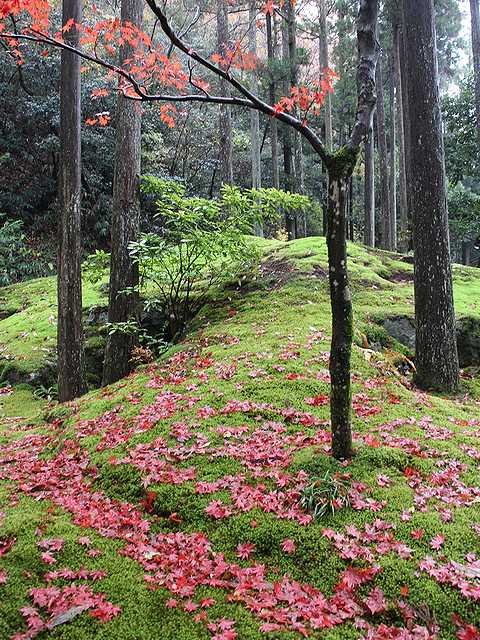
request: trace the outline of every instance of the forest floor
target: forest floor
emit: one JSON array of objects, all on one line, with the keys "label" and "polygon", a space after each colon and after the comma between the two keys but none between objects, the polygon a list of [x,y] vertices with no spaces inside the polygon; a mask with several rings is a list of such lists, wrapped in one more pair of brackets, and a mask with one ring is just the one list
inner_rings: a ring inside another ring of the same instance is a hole
[{"label": "forest floor", "polygon": [[[314,638],[337,639],[479,639],[480,620],[480,377],[472,370],[463,372],[461,393],[448,398],[419,392],[397,369],[401,347],[394,343],[381,352],[370,349],[372,343],[385,341],[385,333],[376,322],[383,317],[413,313],[412,267],[398,256],[348,245],[356,325],[353,355],[353,421],[356,457],[342,465],[329,456],[328,397],[328,358],[330,321],[325,240],[311,238],[287,244],[263,241],[266,255],[258,278],[239,291],[231,290],[197,317],[187,338],[158,362],[144,366],[124,380],[65,405],[46,404],[25,384],[3,388],[0,408],[0,638],[152,640],[229,640]],[[55,282],[51,278],[0,290],[0,344],[26,371],[34,371],[55,341]],[[480,317],[480,270],[454,267],[456,314]],[[306,505],[334,498],[336,510],[313,518]],[[98,305],[98,292],[86,288],[84,306]]]}]

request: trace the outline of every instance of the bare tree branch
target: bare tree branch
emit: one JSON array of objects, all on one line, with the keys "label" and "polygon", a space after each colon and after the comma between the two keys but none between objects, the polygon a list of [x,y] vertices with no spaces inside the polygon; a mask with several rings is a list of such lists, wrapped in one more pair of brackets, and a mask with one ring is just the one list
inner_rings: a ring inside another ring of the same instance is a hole
[{"label": "bare tree branch", "polygon": [[[242,96],[213,96],[201,89],[202,93],[194,94],[148,94],[128,71],[96,55],[91,55],[84,51],[70,46],[61,40],[52,37],[47,34],[31,29],[30,34],[22,33],[0,33],[0,38],[7,39],[25,40],[70,51],[78,55],[83,59],[107,69],[122,77],[131,85],[136,95],[128,94],[124,88],[124,93],[128,98],[148,102],[158,101],[173,102],[198,102],[239,106],[257,110],[280,121],[296,130],[305,137],[327,166],[330,161],[330,156],[327,152],[323,142],[315,132],[303,121],[285,112],[278,112],[274,106],[267,103],[253,93],[229,71],[224,70],[200,54],[173,31],[164,9],[157,5],[156,0],[144,0],[157,18],[161,27],[171,44],[200,65],[227,82]],[[196,88],[200,87],[192,83]]]},{"label": "bare tree branch", "polygon": [[[186,55],[214,74],[227,82],[250,103],[250,107],[255,109],[271,117],[277,117],[282,122],[292,127],[301,133],[310,143],[314,149],[321,157],[324,162],[328,163],[329,157],[321,140],[313,130],[296,117],[284,112],[277,112],[272,104],[270,105],[254,94],[230,72],[222,69],[211,61],[200,54],[173,31],[165,12],[154,0],[144,0],[158,19],[163,32],[174,46]],[[223,104],[233,104],[228,101]]]}]

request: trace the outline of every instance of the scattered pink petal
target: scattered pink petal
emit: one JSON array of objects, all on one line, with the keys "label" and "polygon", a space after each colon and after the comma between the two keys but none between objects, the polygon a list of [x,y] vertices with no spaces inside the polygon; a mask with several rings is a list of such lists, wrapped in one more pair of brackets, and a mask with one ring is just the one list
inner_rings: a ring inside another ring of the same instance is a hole
[{"label": "scattered pink petal", "polygon": [[248,559],[253,552],[255,551],[256,547],[257,546],[253,543],[246,543],[242,544],[237,545],[237,556],[242,559]]},{"label": "scattered pink petal", "polygon": [[289,539],[288,538],[283,541],[281,546],[283,551],[289,554],[293,554],[296,550],[296,546],[294,541],[291,539]]},{"label": "scattered pink petal", "polygon": [[442,534],[438,534],[432,538],[430,542],[430,547],[435,550],[439,550],[442,546],[445,540],[445,538]]}]

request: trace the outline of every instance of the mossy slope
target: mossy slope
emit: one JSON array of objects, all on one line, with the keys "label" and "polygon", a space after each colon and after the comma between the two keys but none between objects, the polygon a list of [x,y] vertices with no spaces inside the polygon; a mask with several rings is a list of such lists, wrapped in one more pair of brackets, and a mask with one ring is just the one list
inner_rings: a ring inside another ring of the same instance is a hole
[{"label": "mossy slope", "polygon": [[[411,388],[381,358],[374,360],[359,337],[374,320],[384,315],[412,313],[412,267],[394,255],[349,245],[357,337],[353,358],[357,457],[344,469],[328,456],[328,440],[323,440],[329,408],[322,400],[312,406],[306,399],[328,395],[328,357],[330,321],[324,240],[312,238],[291,243],[263,242],[270,260],[290,262],[290,274],[280,285],[267,274],[206,310],[195,320],[188,338],[166,355],[175,360],[142,369],[109,388],[93,392],[74,403],[49,409],[48,422],[39,417],[27,431],[22,420],[5,419],[0,447],[6,447],[36,433],[50,437],[39,458],[44,461],[60,455],[75,443],[85,451],[90,463],[85,479],[100,496],[130,503],[150,524],[153,534],[204,533],[215,553],[223,553],[227,563],[264,564],[270,582],[284,577],[311,585],[331,598],[342,571],[351,566],[368,567],[366,560],[343,560],[323,532],[328,528],[345,535],[353,526],[360,530],[377,518],[394,525],[394,539],[412,549],[405,559],[394,552],[374,553],[381,570],[356,596],[362,601],[374,585],[382,590],[389,605],[382,613],[361,616],[372,626],[406,627],[398,600],[408,602],[416,623],[427,628],[439,627],[439,638],[454,639],[457,631],[451,616],[479,626],[478,602],[451,585],[439,583],[418,567],[426,556],[465,564],[466,554],[480,554],[480,501],[466,499],[479,484],[478,442],[480,423],[477,379],[465,377],[459,397],[428,396]],[[106,576],[91,586],[122,610],[104,625],[85,613],[42,634],[39,638],[137,640],[210,638],[213,634],[176,596],[177,606],[171,609],[172,592],[159,585],[149,589],[141,564],[121,553],[126,541],[101,535],[94,521],[88,528],[75,523],[70,510],[4,479],[0,486],[0,510],[6,514],[0,527],[0,540],[16,540],[0,560],[7,581],[0,585],[0,639],[26,629],[20,609],[31,604],[29,589],[45,585],[48,570],[64,567],[106,571]],[[229,517],[215,518],[205,511],[214,499],[231,506],[234,493],[227,483],[211,494],[198,492],[196,482],[209,483],[244,474],[252,488],[263,482],[273,499],[282,488],[283,474],[293,477],[323,477],[328,470],[350,473],[352,481],[362,483],[372,508],[345,508],[305,525],[258,506],[246,512],[235,508]],[[9,290],[10,302],[23,306],[27,294],[43,296],[39,303],[0,322],[0,340],[32,364],[44,335],[53,343],[54,325],[34,323],[37,335],[22,339],[23,321],[52,312],[55,295],[51,279]],[[215,599],[206,610],[209,621],[234,620],[239,640],[302,637],[290,627],[263,634],[259,617],[226,589],[199,586],[191,600]],[[480,278],[475,269],[454,269],[457,314],[480,316]],[[449,504],[438,498],[428,498],[424,509],[415,497],[423,486],[433,491],[435,475],[450,464],[461,465],[449,485],[462,482],[464,497]],[[160,459],[172,465],[174,476],[195,467],[195,478],[177,482],[155,479],[145,488],[144,481]],[[356,639],[363,633],[350,622],[328,629],[308,629],[311,638]],[[42,561],[39,539],[62,538],[65,542],[52,567]],[[181,395],[142,431],[139,417],[159,410],[157,396]],[[17,389],[4,400],[7,415],[22,415],[26,400]],[[159,437],[171,448],[196,445],[186,457],[158,454]],[[132,451],[141,444],[153,452],[144,470],[133,465]],[[237,558],[238,544],[256,545],[248,560]],[[6,479],[14,466],[1,451],[0,469]],[[431,540],[440,533],[446,538],[438,551],[431,549]],[[287,554],[281,547],[286,539],[294,541],[296,552]],[[240,410],[224,411],[229,402],[247,402]],[[91,538],[90,547],[78,543],[82,535]],[[94,291],[84,297],[87,305],[95,302]],[[264,477],[269,467],[280,476]],[[410,478],[422,477],[417,490]],[[225,451],[232,439],[238,445]],[[207,437],[208,449],[200,446]],[[411,533],[424,531],[417,539]],[[56,586],[69,584],[57,579]],[[130,462],[116,464],[128,456]]]}]

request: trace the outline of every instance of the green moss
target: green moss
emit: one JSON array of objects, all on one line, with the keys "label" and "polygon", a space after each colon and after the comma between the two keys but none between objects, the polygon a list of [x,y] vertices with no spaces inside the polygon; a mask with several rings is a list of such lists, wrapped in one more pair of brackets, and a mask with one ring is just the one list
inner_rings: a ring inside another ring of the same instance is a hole
[{"label": "green moss", "polygon": [[[247,425],[251,432],[266,420],[283,421],[280,412],[286,407],[310,412],[327,423],[329,406],[310,407],[304,398],[329,392],[325,379],[331,330],[325,239],[307,238],[289,243],[261,240],[261,248],[293,266],[294,275],[280,287],[234,291],[201,312],[190,335],[168,352],[166,357],[185,349],[210,354],[216,363],[237,363],[237,372],[229,381],[217,377],[213,367],[207,368],[208,382],[201,385],[188,364],[185,383],[166,387],[174,392],[187,393],[187,386],[194,381],[200,388],[190,393],[202,399],[192,407],[183,407],[170,419],[160,419],[151,429],[112,450],[96,451],[101,435],[80,440],[97,472],[92,488],[116,499],[134,504],[150,522],[152,532],[202,532],[209,538],[213,552],[224,553],[226,560],[248,566],[253,562],[264,564],[270,582],[284,575],[319,588],[326,596],[333,595],[339,574],[348,566],[322,534],[324,527],[344,531],[350,524],[360,528],[378,517],[396,525],[395,537],[413,549],[413,559],[401,560],[395,553],[378,557],[381,570],[375,580],[390,602],[399,599],[401,586],[409,587],[408,603],[417,608],[427,605],[440,624],[442,640],[454,640],[456,633],[451,622],[452,612],[478,625],[478,611],[457,589],[439,585],[423,572],[417,576],[419,560],[432,553],[429,539],[441,531],[445,534],[444,554],[461,563],[474,544],[472,523],[480,521],[480,505],[453,509],[454,521],[442,523],[434,501],[427,512],[415,511],[410,522],[404,522],[399,515],[412,506],[413,494],[403,473],[408,466],[416,468],[426,477],[436,469],[436,460],[412,456],[400,448],[366,446],[357,438],[355,456],[346,468],[331,459],[320,446],[309,446],[294,452],[285,473],[322,476],[328,471],[345,471],[368,488],[367,497],[387,502],[381,511],[342,509],[307,526],[255,509],[215,521],[204,510],[211,500],[232,501],[228,491],[197,495],[194,480],[180,485],[155,484],[146,488],[156,494],[149,514],[145,510],[144,476],[131,464],[112,464],[111,457],[121,458],[134,446],[162,436],[172,445],[178,442],[170,436],[172,423],[185,422],[197,433],[205,433],[213,447],[221,442],[217,427]],[[6,569],[9,581],[0,587],[0,639],[25,629],[19,609],[31,603],[29,589],[43,585],[49,567],[41,562],[35,531],[41,526],[44,536],[65,538],[65,545],[56,565],[105,570],[108,576],[92,586],[121,608],[121,614],[109,623],[100,624],[86,613],[48,633],[48,637],[70,640],[197,640],[209,640],[210,632],[180,607],[171,610],[164,605],[172,595],[165,589],[149,590],[142,567],[122,554],[122,544],[73,524],[71,516],[48,503],[20,496],[19,506],[11,505],[7,483],[0,483],[0,510],[6,514],[0,537],[13,535],[18,540],[12,551],[0,558],[0,569]],[[464,425],[478,414],[479,377],[463,381],[472,397],[446,398],[428,395],[428,407],[394,375],[366,389],[364,381],[385,376],[366,359],[363,350],[355,345],[352,352],[353,394],[367,393],[371,403],[382,408],[379,414],[353,418],[354,432],[361,434],[400,418],[432,416],[433,423],[452,430],[451,440],[432,442],[416,424],[408,423],[395,429],[395,435],[417,439],[426,447],[436,447],[446,459],[457,459],[468,467],[462,478],[467,486],[478,485],[478,467],[460,447],[463,443],[478,448],[477,440]],[[35,433],[52,434],[52,420],[63,417],[63,432],[44,455],[48,457],[61,449],[64,440],[74,438],[76,421],[96,417],[121,404],[123,416],[129,422],[164,389],[146,387],[151,375],[144,366],[135,374],[106,389],[95,391],[68,405],[48,407],[34,399],[31,387],[16,387],[12,396],[0,397],[5,415],[31,414],[36,422]],[[371,342],[387,340],[375,321],[387,315],[412,314],[413,292],[412,282],[391,277],[403,270],[409,276],[412,267],[391,254],[348,243],[348,254],[357,334],[365,333]],[[46,356],[35,348],[54,347],[54,324],[48,322],[49,313],[56,313],[54,280],[46,279],[0,292],[0,296],[10,297],[22,330],[28,330],[23,345],[20,329],[14,331],[8,317],[0,321],[0,341],[10,346],[26,372]],[[208,613],[210,620],[234,619],[240,640],[274,639],[299,640],[294,632],[263,634],[259,632],[260,621],[241,604],[227,601],[227,591],[201,587],[193,598],[213,597],[216,601]],[[242,472],[255,485],[248,469],[234,458],[196,454],[175,466],[195,466],[197,481],[212,481]],[[480,273],[476,269],[454,268],[454,285],[457,314],[480,317]],[[271,404],[274,408],[244,414],[220,415],[202,421],[195,415],[199,406],[209,405],[219,409],[231,398]],[[349,622],[332,629],[312,633],[312,639],[355,640],[359,633]],[[4,420],[1,442],[22,437],[23,431],[9,432],[25,422]],[[315,435],[317,428],[285,421],[286,433]],[[87,535],[103,554],[91,559],[77,537]],[[237,545],[248,541],[257,545],[249,561],[237,558]],[[38,323],[35,337],[29,330],[27,315],[47,317],[46,325]],[[369,621],[403,624],[396,612]],[[292,556],[281,551],[286,537],[295,541],[296,551]],[[409,532],[417,527],[426,530],[423,540],[413,540]],[[390,477],[390,487],[380,487],[376,481],[379,473]],[[279,354],[289,343],[296,357],[282,359]],[[319,340],[307,348],[307,337],[318,332]],[[266,487],[276,490],[275,479],[265,479]],[[257,369],[263,369],[268,377],[249,375]],[[129,402],[131,392],[139,396],[139,404]],[[302,374],[300,379],[286,379],[286,373]],[[33,413],[43,408],[45,422]],[[392,405],[389,393],[401,401]],[[181,521],[168,519],[175,512]],[[238,342],[225,340],[225,336],[238,338]]]},{"label": "green moss", "polygon": [[123,501],[134,502],[138,502],[144,498],[145,492],[141,476],[139,472],[136,468],[129,464],[110,465],[106,464],[101,467],[96,478],[96,486],[103,491],[110,497]]},{"label": "green moss", "polygon": [[332,179],[337,179],[349,176],[353,171],[356,165],[358,158],[358,150],[352,149],[346,146],[343,146],[337,151],[329,156],[328,167],[329,174]]},{"label": "green moss", "polygon": [[341,468],[340,463],[334,459],[320,452],[317,447],[308,447],[302,449],[294,454],[292,462],[292,470],[303,470],[311,476],[324,476],[328,471],[333,472],[339,471]]},{"label": "green moss", "polygon": [[39,416],[39,415],[46,403],[43,399],[34,395],[35,390],[29,384],[20,384],[14,387],[11,395],[0,396],[0,423],[2,418],[19,416],[30,419]]}]

